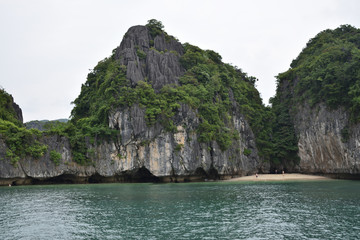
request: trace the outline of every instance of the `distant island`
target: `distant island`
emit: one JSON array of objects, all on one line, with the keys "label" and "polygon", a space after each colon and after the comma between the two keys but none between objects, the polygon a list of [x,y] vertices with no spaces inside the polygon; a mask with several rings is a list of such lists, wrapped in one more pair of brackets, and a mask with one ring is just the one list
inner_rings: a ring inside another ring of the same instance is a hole
[{"label": "distant island", "polygon": [[44,131],[49,129],[53,127],[52,125],[59,123],[66,123],[70,120],[63,118],[65,119],[47,120],[35,120],[27,122],[24,124],[27,129],[37,129],[41,131]]}]

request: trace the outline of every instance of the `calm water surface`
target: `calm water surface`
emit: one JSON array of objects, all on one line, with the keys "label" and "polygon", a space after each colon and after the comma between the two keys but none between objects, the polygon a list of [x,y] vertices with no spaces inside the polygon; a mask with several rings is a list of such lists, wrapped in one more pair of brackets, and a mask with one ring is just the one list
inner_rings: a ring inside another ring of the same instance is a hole
[{"label": "calm water surface", "polygon": [[328,181],[261,182],[244,183],[224,182],[177,184],[119,184],[73,185],[0,187],[0,239],[360,239],[360,181]]}]

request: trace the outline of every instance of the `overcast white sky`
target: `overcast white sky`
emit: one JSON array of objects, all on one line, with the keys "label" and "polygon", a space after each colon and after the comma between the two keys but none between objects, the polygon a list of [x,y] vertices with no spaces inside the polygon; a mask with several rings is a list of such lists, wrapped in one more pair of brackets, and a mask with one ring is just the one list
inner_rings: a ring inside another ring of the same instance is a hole
[{"label": "overcast white sky", "polygon": [[12,95],[23,111],[24,121],[48,119],[68,118],[73,107],[70,103],[79,95],[81,84],[85,82],[88,72],[101,60],[111,55],[112,50],[118,46],[129,27],[136,25],[144,25],[152,18],[162,21],[166,31],[177,38],[183,43],[188,42],[203,49],[211,49],[222,55],[223,61],[237,66],[250,75],[258,78],[257,87],[265,103],[274,95],[276,86],[274,76],[287,70],[291,62],[300,52],[309,40],[322,30],[335,28],[345,23],[360,28],[360,1],[356,0],[238,0],[184,0],[180,1],[162,0],[131,0],[127,1],[109,0],[0,0],[0,85]]}]

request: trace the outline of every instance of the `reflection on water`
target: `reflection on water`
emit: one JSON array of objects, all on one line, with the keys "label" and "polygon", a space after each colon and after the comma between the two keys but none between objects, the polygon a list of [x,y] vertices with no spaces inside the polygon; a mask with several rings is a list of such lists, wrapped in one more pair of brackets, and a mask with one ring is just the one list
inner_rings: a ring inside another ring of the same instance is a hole
[{"label": "reflection on water", "polygon": [[0,239],[6,239],[357,239],[360,234],[360,181],[333,181],[288,182],[237,183],[231,182],[175,184],[114,184],[35,186],[0,188]]}]

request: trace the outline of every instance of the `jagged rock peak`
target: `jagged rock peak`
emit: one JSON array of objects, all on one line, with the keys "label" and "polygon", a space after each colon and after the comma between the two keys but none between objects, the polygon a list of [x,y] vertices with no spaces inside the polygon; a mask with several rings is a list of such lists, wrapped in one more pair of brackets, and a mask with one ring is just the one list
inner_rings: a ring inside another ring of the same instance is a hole
[{"label": "jagged rock peak", "polygon": [[184,49],[181,43],[161,29],[154,33],[154,31],[148,26],[134,26],[129,29],[125,35],[119,47],[116,49],[115,58],[119,60],[121,64],[126,66],[127,70],[127,77],[133,86],[137,84],[140,81],[149,81],[157,92],[165,85],[170,84],[178,84],[178,78],[185,72],[179,61],[180,56],[184,54]]},{"label": "jagged rock peak", "polygon": [[129,48],[133,48],[140,49],[146,52],[151,48],[153,48],[158,51],[176,51],[180,55],[182,55],[184,51],[182,44],[178,40],[172,36],[167,34],[166,32],[162,30],[157,33],[152,33],[148,26],[137,25],[129,28],[124,37],[117,51],[117,57],[121,58],[120,52],[125,49]]},{"label": "jagged rock peak", "polygon": [[121,54],[119,55],[120,51],[126,49],[130,48],[131,49],[135,48],[137,46],[144,50],[148,50],[150,47],[150,41],[151,37],[148,28],[145,26],[137,25],[139,26],[134,26],[129,28],[129,29],[124,36],[124,37],[117,52],[118,53],[117,57],[121,59]]}]

